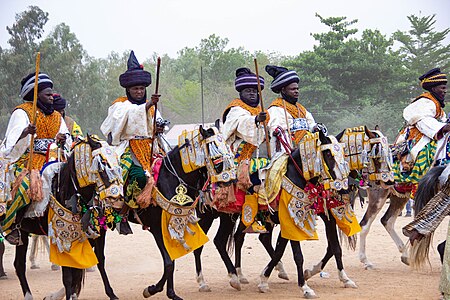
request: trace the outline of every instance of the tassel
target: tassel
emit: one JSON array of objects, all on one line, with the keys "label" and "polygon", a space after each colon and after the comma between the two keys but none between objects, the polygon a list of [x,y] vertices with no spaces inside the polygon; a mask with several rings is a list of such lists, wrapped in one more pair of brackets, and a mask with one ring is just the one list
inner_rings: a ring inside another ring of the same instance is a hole
[{"label": "tassel", "polygon": [[245,192],[249,188],[252,186],[252,185],[249,174],[249,160],[245,160],[241,161],[238,167],[237,174],[237,188]]},{"label": "tassel", "polygon": [[29,198],[33,201],[40,202],[44,199],[43,194],[43,185],[41,177],[39,171],[35,169],[32,169],[30,175],[30,182],[29,195],[28,193]]},{"label": "tassel", "polygon": [[322,168],[322,162],[320,153],[316,154],[316,157],[314,165],[314,173],[317,174],[321,172]]},{"label": "tassel", "polygon": [[15,194],[16,195],[19,188],[24,178],[29,174],[29,170],[25,169],[24,169],[18,176],[15,180],[12,186],[11,193],[11,201],[15,198]]},{"label": "tassel", "polygon": [[147,182],[144,188],[138,196],[136,200],[137,204],[142,208],[146,208],[151,204],[151,200],[153,188],[155,186],[155,182],[153,176],[149,176],[148,178],[147,176]]},{"label": "tassel", "polygon": [[234,188],[233,184],[229,184],[231,185],[220,186],[216,189],[213,202],[217,209],[223,208],[228,206],[228,204],[233,202],[235,201],[234,192]]},{"label": "tassel", "polygon": [[212,142],[208,144],[210,155],[210,156],[214,158],[221,155],[221,152],[220,154],[219,150],[215,144],[215,143]]},{"label": "tassel", "polygon": [[195,151],[196,154],[195,163],[198,166],[204,166],[205,164],[205,156],[203,148],[199,147],[201,148],[196,148]]}]

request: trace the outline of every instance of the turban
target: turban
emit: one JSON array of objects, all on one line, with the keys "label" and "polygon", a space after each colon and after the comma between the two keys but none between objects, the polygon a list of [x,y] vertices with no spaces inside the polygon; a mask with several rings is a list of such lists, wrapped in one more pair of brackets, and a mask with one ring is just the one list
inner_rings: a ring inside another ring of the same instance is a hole
[{"label": "turban", "polygon": [[[26,101],[33,101],[33,94],[35,83],[35,73],[31,73],[21,80],[21,91],[19,97],[25,100]],[[43,73],[39,73],[38,78],[38,92],[39,92],[49,87],[53,89],[53,83],[49,76],[48,75]]]},{"label": "turban", "polygon": [[[250,71],[250,69],[246,68],[240,68],[236,70],[235,89],[239,92],[246,88],[257,88],[257,78],[255,74]],[[264,88],[264,78],[260,76],[259,75],[261,90],[265,89]]]},{"label": "turban", "polygon": [[447,84],[447,79],[446,74],[442,73],[440,69],[441,68],[434,68],[423,75],[419,77],[420,83],[420,84],[424,89],[429,91],[434,87],[440,85]]},{"label": "turban", "polygon": [[60,94],[53,94],[53,106],[55,110],[59,111],[65,109],[66,107],[67,102],[66,99],[62,98]]},{"label": "turban", "polygon": [[137,59],[134,54],[134,51],[131,51],[127,64],[127,70],[125,73],[121,74],[119,78],[119,82],[122,87],[127,88],[135,86],[143,86],[148,87],[151,83],[151,74],[148,72],[143,70],[143,66],[139,64]]},{"label": "turban", "polygon": [[271,65],[267,65],[265,68],[266,72],[274,78],[273,82],[271,84],[271,90],[275,93],[280,93],[282,88],[294,82],[299,83],[300,79],[295,71],[290,71],[284,67],[280,67]]}]

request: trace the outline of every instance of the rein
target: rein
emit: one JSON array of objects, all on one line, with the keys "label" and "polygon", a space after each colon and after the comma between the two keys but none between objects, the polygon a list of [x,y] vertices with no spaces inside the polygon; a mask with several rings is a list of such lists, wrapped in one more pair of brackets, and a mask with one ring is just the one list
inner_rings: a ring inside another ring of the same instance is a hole
[{"label": "rein", "polygon": [[277,131],[278,133],[276,136],[277,140],[278,140],[285,150],[286,153],[288,154],[292,161],[295,167],[299,174],[303,177],[303,173],[301,169],[295,160],[292,155],[292,149],[290,145],[286,141],[286,136],[284,131],[281,127],[277,127]]}]

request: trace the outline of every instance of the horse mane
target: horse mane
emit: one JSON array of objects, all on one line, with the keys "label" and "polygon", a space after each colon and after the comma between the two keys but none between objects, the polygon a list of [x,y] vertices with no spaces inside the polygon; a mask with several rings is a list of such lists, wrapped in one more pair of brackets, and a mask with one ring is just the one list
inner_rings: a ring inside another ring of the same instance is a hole
[{"label": "horse mane", "polygon": [[53,184],[52,189],[54,194],[59,202],[64,205],[61,201],[69,199],[75,191],[75,187],[73,187],[72,174],[76,179],[75,164],[75,160],[73,152],[68,158],[66,163],[62,164],[59,175],[57,173],[53,179]]}]

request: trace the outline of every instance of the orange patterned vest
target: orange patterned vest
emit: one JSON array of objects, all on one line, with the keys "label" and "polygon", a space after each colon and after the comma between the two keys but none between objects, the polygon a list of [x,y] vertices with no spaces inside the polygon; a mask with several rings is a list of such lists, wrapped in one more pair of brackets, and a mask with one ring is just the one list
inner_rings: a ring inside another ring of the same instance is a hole
[{"label": "orange patterned vest", "polygon": [[[61,114],[55,110],[51,115],[46,115],[41,111],[37,108],[36,127],[36,139],[54,139],[58,133],[61,125]],[[31,167],[31,169],[39,169],[40,171],[46,160],[45,154],[33,153]],[[32,117],[33,102],[24,102],[13,110],[20,109],[24,110],[27,114],[31,123]]]},{"label": "orange patterned vest", "polygon": [[[254,116],[258,115],[261,111],[261,107],[258,105],[257,107],[253,107],[249,105],[248,105],[243,101],[242,100],[237,98],[231,101],[225,110],[222,118],[224,122],[229,111],[232,107],[240,107],[248,111],[253,116]],[[237,149],[232,149],[233,152],[240,150],[238,154],[239,154],[236,160],[239,163],[243,160],[251,158],[253,154],[257,147],[251,144],[244,141],[240,144],[244,146],[241,146]],[[267,116],[266,122],[269,120],[270,116]]]},{"label": "orange patterned vest", "polygon": [[[152,138],[146,138],[144,139],[130,139],[129,143],[131,150],[135,156],[138,160],[144,170],[146,170],[150,172],[151,168],[151,157],[150,159],[152,143]],[[113,102],[113,104],[119,102],[124,102],[129,99],[126,97],[120,97]],[[150,109],[150,113],[153,119],[155,112],[155,108],[153,105]]]}]

